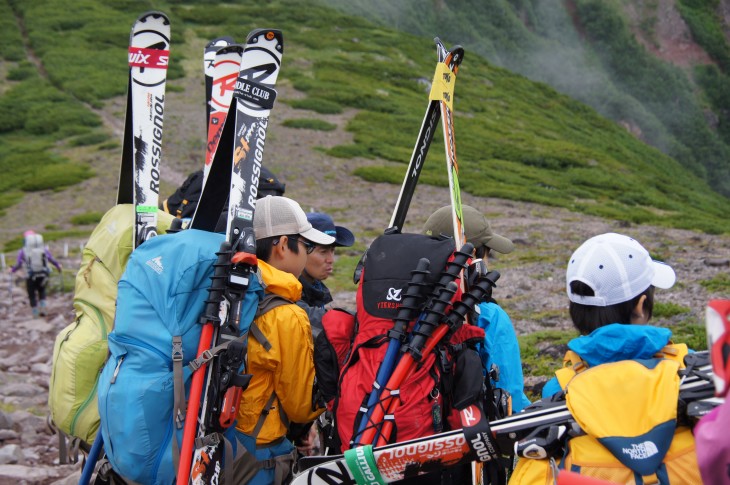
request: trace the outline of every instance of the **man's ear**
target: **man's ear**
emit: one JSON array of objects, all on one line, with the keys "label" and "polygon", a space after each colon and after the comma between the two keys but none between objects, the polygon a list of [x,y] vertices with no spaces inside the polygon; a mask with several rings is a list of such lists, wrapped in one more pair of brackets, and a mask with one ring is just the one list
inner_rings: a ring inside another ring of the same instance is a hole
[{"label": "man's ear", "polygon": [[284,236],[279,236],[279,238],[273,242],[272,247],[272,257],[276,258],[281,259],[288,248],[287,245],[288,240],[287,236],[283,235]]}]

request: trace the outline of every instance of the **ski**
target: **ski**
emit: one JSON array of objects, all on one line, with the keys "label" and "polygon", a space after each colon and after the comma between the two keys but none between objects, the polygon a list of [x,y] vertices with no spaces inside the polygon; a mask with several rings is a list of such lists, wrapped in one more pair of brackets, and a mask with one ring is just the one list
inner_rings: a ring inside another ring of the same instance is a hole
[{"label": "ski", "polygon": [[215,54],[212,70],[211,91],[209,102],[210,107],[207,130],[208,136],[206,147],[206,154],[204,170],[204,185],[215,155],[232,100],[234,89],[239,73],[244,46],[233,44],[219,49]]},{"label": "ski", "polygon": [[[293,480],[292,485],[343,485],[384,482],[389,483],[456,465],[469,463],[477,459],[475,452],[470,448],[462,430],[454,430],[439,434],[375,448],[368,446],[348,450],[344,455],[304,457],[299,462],[300,473]],[[522,443],[523,447],[518,447],[518,453],[531,454],[540,446],[539,440],[524,440],[536,430],[547,429],[553,426],[564,427],[580,433],[564,401],[552,403],[547,407],[527,411],[490,423],[491,432],[504,455],[511,455],[516,445]],[[710,408],[719,402],[714,396],[711,366],[708,362],[708,352],[695,352],[697,367],[685,376],[680,386],[680,401],[691,404],[707,403]],[[707,412],[707,407],[689,405],[687,409],[702,408]]]},{"label": "ski", "polygon": [[[220,433],[234,424],[240,394],[247,384],[246,376],[237,374],[245,356],[243,344],[234,342],[224,351],[209,359],[210,350],[239,337],[242,326],[251,322],[238,322],[241,301],[256,270],[256,251],[253,220],[269,115],[276,97],[275,86],[283,53],[283,36],[279,30],[262,29],[250,32],[242,57],[229,112],[230,121],[224,124],[224,132],[230,136],[222,138],[220,146],[225,149],[217,150],[208,185],[215,179],[213,174],[225,172],[223,159],[228,161],[229,210],[227,217],[226,240],[221,244],[205,313],[200,320],[204,323],[198,350],[199,367],[195,371],[191,385],[177,480],[177,485],[219,483],[224,444],[219,438]],[[234,373],[233,382],[230,386],[222,376],[230,377]],[[216,221],[220,211],[214,213]]]},{"label": "ski", "polygon": [[[135,209],[135,229],[132,233],[134,249],[148,239],[157,235],[157,222],[165,90],[170,44],[170,21],[163,12],[149,11],[139,16],[132,26],[128,51],[128,62],[129,68],[124,135],[118,189],[117,204],[132,204]],[[102,434],[98,433],[82,470],[79,485],[88,485],[104,445]],[[63,288],[63,274],[61,274]]]},{"label": "ski", "polygon": [[[228,116],[235,84],[239,74],[244,46],[236,44],[231,44],[216,50],[211,70],[211,97],[209,101],[210,112],[208,118],[206,153],[203,174],[203,185],[199,202],[194,213],[190,224],[192,228],[201,229],[200,220],[204,219],[215,224],[218,216],[205,209],[213,206],[219,215],[223,206],[218,200],[227,195],[226,191],[218,190],[222,187],[229,185],[228,168],[230,161],[227,157],[220,157],[218,162],[222,168],[217,173],[215,179],[211,184],[207,185],[209,174],[214,161],[216,152],[224,133],[225,122]],[[228,147],[232,142],[232,131],[228,130],[225,143]],[[205,226],[205,230],[213,230],[216,226]]]},{"label": "ski", "polygon": [[206,130],[209,126],[211,110],[211,100],[213,87],[214,73],[214,67],[216,58],[216,54],[218,50],[231,44],[235,43],[235,40],[231,37],[226,36],[216,38],[207,43],[204,48],[203,65],[205,84],[206,116]]},{"label": "ski", "polygon": [[[402,231],[410,204],[431,143],[438,123],[441,116],[440,104],[438,99],[430,99],[419,132],[396,204],[388,227]],[[438,58],[437,71],[442,64],[446,64],[455,74],[463,56],[463,49],[457,46],[447,53],[441,44],[437,49]]]},{"label": "ski", "polygon": [[[455,60],[452,67],[444,62],[438,64],[432,84],[430,99],[440,105],[445,148],[447,169],[453,218],[455,246],[460,247],[465,241],[465,237],[460,190],[458,178],[458,167],[456,155],[453,120],[454,87],[459,65],[463,59],[464,51],[460,46],[456,46],[450,50]],[[441,52],[441,56],[446,56],[446,50],[439,38],[435,38],[437,49]]]},{"label": "ski", "polygon": [[134,205],[136,220],[133,243],[134,248],[157,233],[157,219],[165,92],[170,42],[170,23],[166,15],[160,12],[153,11],[142,14],[134,24],[130,35],[127,104],[117,204],[129,203]]}]

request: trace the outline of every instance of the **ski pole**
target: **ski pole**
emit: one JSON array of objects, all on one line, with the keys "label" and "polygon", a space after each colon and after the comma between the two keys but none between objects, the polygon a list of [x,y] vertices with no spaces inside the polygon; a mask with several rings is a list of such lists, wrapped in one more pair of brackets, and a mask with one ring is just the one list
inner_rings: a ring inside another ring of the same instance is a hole
[{"label": "ski pole", "polygon": [[428,268],[430,263],[428,259],[421,258],[415,270],[412,271],[412,276],[404,296],[392,329],[387,333],[390,340],[383,360],[380,365],[371,391],[367,400],[366,409],[361,419],[356,436],[353,438],[355,443],[359,443],[359,436],[366,427],[372,409],[379,397],[381,388],[391,374],[401,347],[407,336],[406,332],[409,322],[415,317],[414,313],[418,308],[426,278],[430,274]]},{"label": "ski pole", "polygon": [[[219,312],[220,304],[223,299],[223,295],[230,265],[231,244],[227,241],[223,241],[217,254],[218,258],[214,266],[214,273],[206,302],[206,309],[201,319],[203,326],[197,354],[198,358],[204,357],[211,347],[214,332],[220,324]],[[182,443],[180,451],[180,460],[178,469],[177,480],[177,485],[188,485],[191,469],[194,442],[196,435],[200,405],[207,366],[207,360],[193,374],[190,389]]]},{"label": "ski pole", "polygon": [[97,432],[95,439],[86,461],[79,481],[79,485],[88,485],[95,469],[96,464],[103,448],[103,440],[101,432]]},{"label": "ski pole", "polygon": [[[400,361],[398,368],[393,372],[392,379],[388,384],[387,389],[398,389],[402,383],[411,373],[423,356],[429,354],[439,342],[443,340],[447,334],[452,333],[464,322],[466,315],[491,289],[499,277],[499,273],[493,271],[475,285],[458,300],[454,303],[448,316],[444,318],[440,307],[431,309],[424,321],[426,329],[419,332],[409,346],[403,349],[404,354],[401,362],[405,362],[402,367]],[[374,443],[378,446],[386,444],[392,432],[393,421],[387,419],[383,423],[378,440]],[[386,415],[392,415],[400,404],[400,398],[391,400],[388,404]],[[439,321],[443,322],[433,329],[434,323]]]},{"label": "ski pole", "polygon": [[[405,376],[404,372],[410,372],[410,367],[406,370],[401,368],[407,366],[403,362],[405,355],[410,352],[417,352],[413,348],[414,342],[412,342],[400,349],[401,355],[397,365],[388,378],[385,388],[379,390],[378,394],[383,397],[372,403],[363,417],[359,428],[360,439],[352,442],[356,444],[372,444],[379,433],[378,430],[385,415],[383,405],[377,405],[378,400],[382,403],[392,399],[392,390],[399,388],[402,380]],[[428,312],[432,314],[445,311],[457,289],[452,290],[449,284],[455,280],[459,273],[467,264],[473,250],[472,244],[465,244],[460,251],[455,251],[445,270],[443,271],[438,283],[435,287],[428,303]],[[421,328],[429,319],[420,318],[412,331],[412,335],[430,331],[438,321],[438,318],[443,317],[443,312],[430,319],[436,319],[432,325]],[[416,360],[420,361],[421,356],[419,354]]]}]

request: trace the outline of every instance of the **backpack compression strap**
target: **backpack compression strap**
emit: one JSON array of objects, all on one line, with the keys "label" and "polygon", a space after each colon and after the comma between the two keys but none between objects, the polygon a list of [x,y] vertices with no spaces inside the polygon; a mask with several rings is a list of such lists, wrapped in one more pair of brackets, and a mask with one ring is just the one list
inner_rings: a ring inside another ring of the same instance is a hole
[{"label": "backpack compression strap", "polygon": [[[575,351],[568,350],[563,358],[564,367],[555,372],[557,378],[560,385],[561,389],[565,389],[568,383],[575,375],[588,369],[588,365]],[[679,363],[681,369],[685,368],[684,359],[689,352],[686,344],[679,344],[669,343],[654,356],[657,358],[664,358],[673,360]]]}]

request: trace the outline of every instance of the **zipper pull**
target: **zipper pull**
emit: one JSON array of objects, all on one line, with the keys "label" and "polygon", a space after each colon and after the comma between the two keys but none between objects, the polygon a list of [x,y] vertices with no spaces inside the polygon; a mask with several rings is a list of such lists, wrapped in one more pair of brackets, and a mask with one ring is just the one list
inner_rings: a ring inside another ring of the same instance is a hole
[{"label": "zipper pull", "polygon": [[120,369],[120,367],[123,362],[125,358],[125,356],[121,356],[117,364],[111,380],[109,384],[114,384],[115,382]]}]

